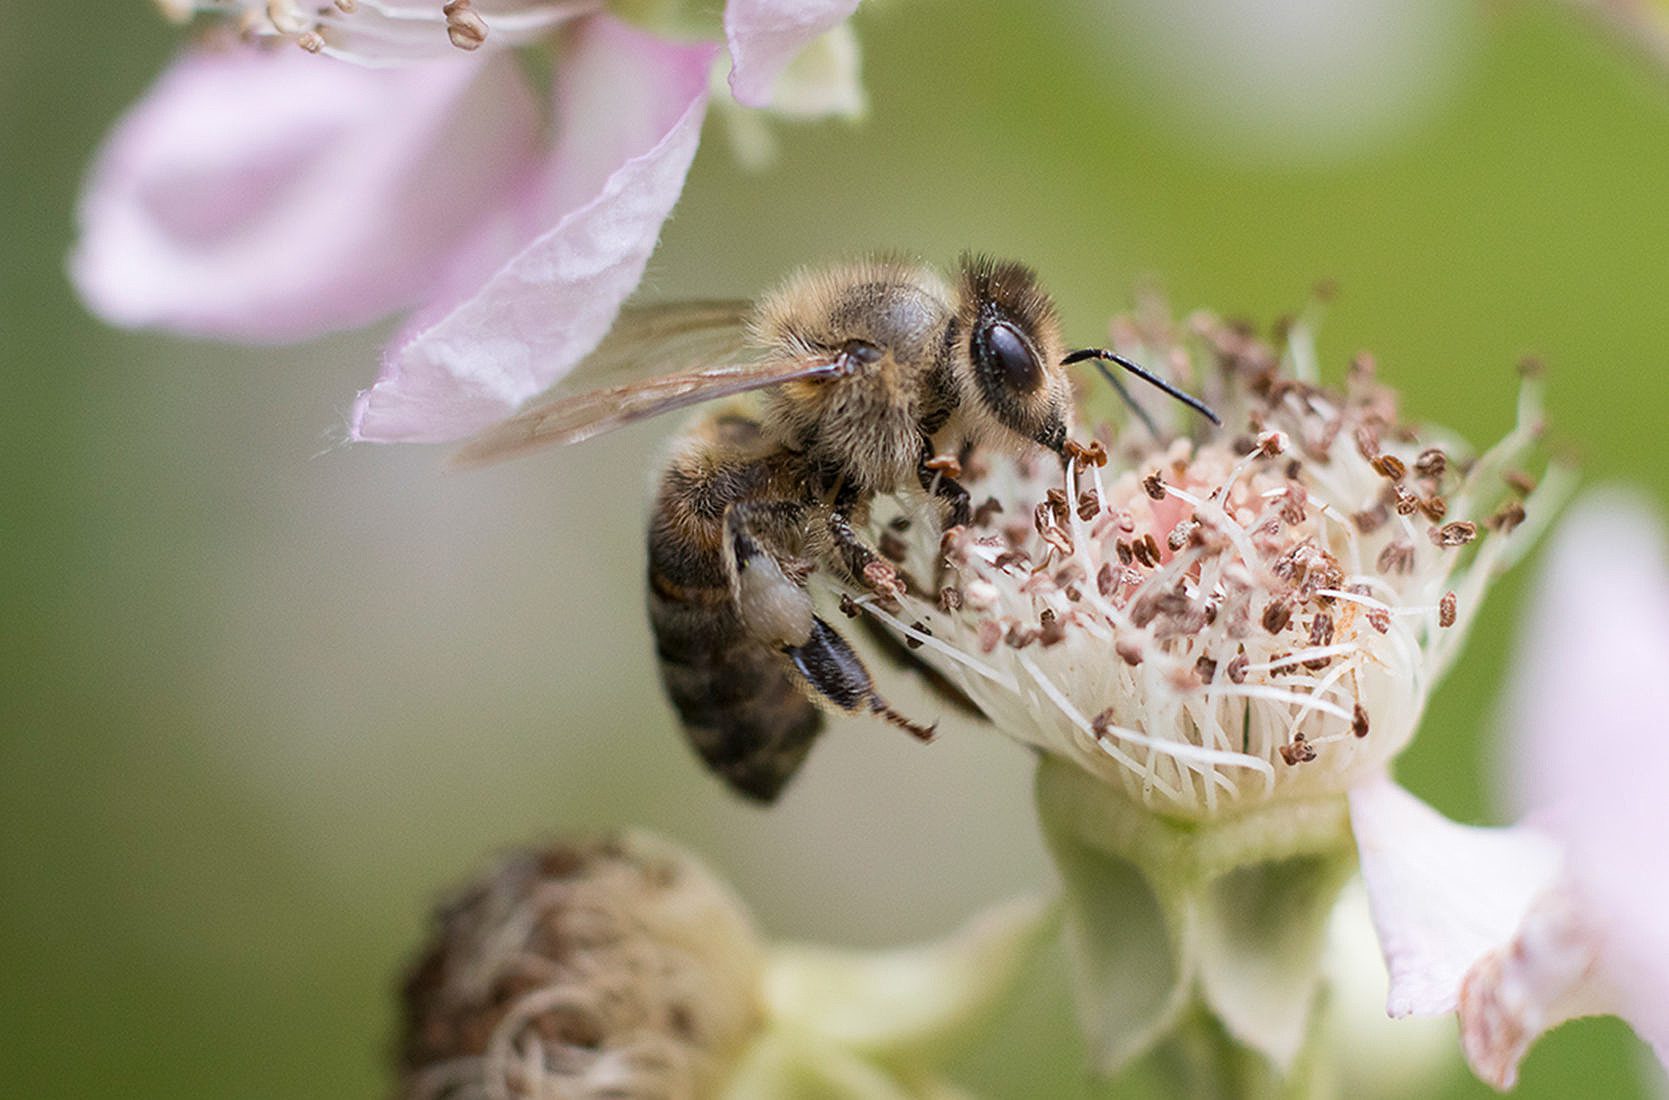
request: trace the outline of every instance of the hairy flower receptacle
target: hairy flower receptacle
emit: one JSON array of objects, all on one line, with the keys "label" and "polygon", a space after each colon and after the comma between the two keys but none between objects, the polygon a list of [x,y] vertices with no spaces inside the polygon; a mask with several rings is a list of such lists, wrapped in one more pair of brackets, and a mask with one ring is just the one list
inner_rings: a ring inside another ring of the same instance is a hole
[{"label": "hairy flower receptacle", "polygon": [[404,1100],[706,1095],[721,1082],[763,1020],[761,994],[765,952],[740,901],[691,857],[642,833],[514,853],[438,912],[432,940],[405,983],[400,1095]]},{"label": "hairy flower receptacle", "polygon": [[1539,435],[1540,415],[1533,383],[1525,382],[1517,429],[1478,459],[1448,438],[1401,422],[1394,394],[1375,380],[1370,362],[1359,358],[1344,391],[1325,388],[1240,330],[1199,316],[1186,333],[1148,326],[1140,350],[1146,362],[1170,364],[1182,384],[1198,386],[1223,416],[1224,428],[1152,439],[1135,424],[1096,439],[1112,458],[1105,466],[1032,454],[1018,459],[974,453],[965,464],[975,520],[938,538],[933,526],[893,517],[912,591],[897,612],[858,600],[909,640],[918,658],[950,678],[1003,733],[1074,762],[1153,812],[1207,821],[1274,800],[1336,796],[1383,769],[1412,737],[1431,688],[1451,658],[1492,574],[1526,537],[1514,534],[1534,494],[1515,470]]}]

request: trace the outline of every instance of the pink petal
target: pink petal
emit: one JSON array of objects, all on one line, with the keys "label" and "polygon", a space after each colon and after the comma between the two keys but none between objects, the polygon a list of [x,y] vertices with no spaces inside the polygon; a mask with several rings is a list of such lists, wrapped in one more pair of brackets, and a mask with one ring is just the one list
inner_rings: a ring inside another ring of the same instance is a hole
[{"label": "pink petal", "polygon": [[848,18],[857,8],[858,0],[728,0],[724,17],[726,37],[732,61],[730,85],[735,98],[745,106],[769,107],[777,79],[793,58],[814,39]]},{"label": "pink petal", "polygon": [[1599,963],[1600,941],[1580,913],[1580,904],[1571,891],[1558,886],[1537,898],[1511,942],[1487,953],[1467,972],[1457,1004],[1462,1044],[1469,1064],[1480,1079],[1503,1091],[1514,1087],[1518,1066],[1533,1043],[1549,1029],[1577,1016],[1614,1012],[1618,1004]]},{"label": "pink petal", "polygon": [[1520,802],[1568,848],[1569,871],[1586,920],[1602,933],[1605,969],[1623,994],[1630,1023],[1662,1053],[1669,1050],[1669,879],[1669,693],[1669,556],[1662,529],[1642,501],[1614,491],[1591,496],[1566,517],[1552,545],[1529,620],[1511,696],[1509,762]]},{"label": "pink petal", "polygon": [[1438,1014],[1454,1010],[1465,973],[1484,953],[1510,940],[1534,897],[1550,883],[1558,865],[1558,850],[1544,837],[1527,827],[1499,828],[1466,827],[1450,821],[1385,777],[1350,791],[1351,818],[1371,908],[1391,982],[1387,1010],[1391,1016]]},{"label": "pink petal", "polygon": [[488,426],[561,377],[602,339],[620,306],[637,285],[663,223],[679,195],[698,143],[713,47],[670,44],[610,18],[596,17],[583,23],[558,67],[558,141],[548,172],[530,196],[523,224],[481,250],[484,258],[508,245],[516,251],[464,300],[388,351],[379,380],[357,400],[351,433],[357,440],[434,442],[458,439]]},{"label": "pink petal", "polygon": [[256,341],[296,340],[365,323],[418,299],[428,290],[438,261],[474,232],[482,217],[530,169],[525,154],[537,131],[537,112],[512,59],[451,58],[400,69],[371,71],[286,49],[187,53],[116,126],[98,157],[79,211],[81,234],[70,260],[72,278],[91,309],[113,323]]}]

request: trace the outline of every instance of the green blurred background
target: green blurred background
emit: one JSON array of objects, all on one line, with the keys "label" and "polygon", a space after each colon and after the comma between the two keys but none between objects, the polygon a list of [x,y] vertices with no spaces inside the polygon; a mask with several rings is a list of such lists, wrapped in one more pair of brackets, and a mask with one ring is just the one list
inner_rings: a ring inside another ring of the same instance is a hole
[{"label": "green blurred background", "polygon": [[[330,450],[352,395],[374,375],[378,332],[298,348],[248,351],[107,330],[80,310],[62,275],[81,172],[102,133],[170,57],[176,37],[144,3],[13,4],[0,45],[0,343],[5,359],[0,744],[0,1095],[24,1097],[334,1097],[379,1095],[391,1024],[390,986],[435,893],[497,847],[556,831],[636,822],[698,848],[750,898],[771,934],[871,945],[930,936],[992,899],[1050,881],[1030,817],[1026,758],[997,737],[961,729],[925,750],[877,724],[836,727],[784,805],[766,815],[734,804],[691,763],[656,692],[640,604],[639,535],[648,462],[664,425],[469,477],[446,473],[426,448]],[[1268,321],[1301,305],[1320,278],[1340,285],[1321,337],[1330,370],[1369,347],[1413,411],[1485,442],[1510,424],[1517,358],[1533,350],[1550,363],[1550,416],[1593,480],[1627,480],[1669,505],[1669,308],[1669,82],[1564,15],[1532,4],[1412,4],[1384,28],[1294,43],[1230,36],[1211,18],[1155,23],[1139,5],[893,3],[858,18],[873,112],[865,124],[781,127],[778,162],[762,175],[738,169],[716,117],[650,275],[654,294],[754,294],[796,264],[880,246],[948,260],[970,245],[1029,259],[1056,290],[1075,341],[1094,341],[1140,280],[1156,279],[1176,301]],[[1500,820],[1491,720],[1529,570],[1501,585],[1399,775],[1418,793],[1461,820]],[[998,1097],[1082,1093],[1059,962],[1036,976],[989,1049],[969,1053],[964,1075]],[[1654,1087],[1626,1027],[1606,1019],[1565,1026],[1531,1055],[1520,1096],[1640,1096]],[[1486,1095],[1455,1063],[1441,1095]]]}]

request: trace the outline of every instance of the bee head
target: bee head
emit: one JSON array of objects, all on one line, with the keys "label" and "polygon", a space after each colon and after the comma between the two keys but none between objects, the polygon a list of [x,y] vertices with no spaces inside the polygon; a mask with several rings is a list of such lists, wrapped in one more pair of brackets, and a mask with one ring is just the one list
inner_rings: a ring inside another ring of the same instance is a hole
[{"label": "bee head", "polygon": [[966,356],[964,379],[965,403],[987,427],[1017,435],[1060,453],[1066,441],[1072,404],[1070,378],[1062,361],[1064,349],[1053,302],[1038,284],[1034,271],[1022,265],[981,256],[963,257],[956,332],[961,336],[955,357]]}]

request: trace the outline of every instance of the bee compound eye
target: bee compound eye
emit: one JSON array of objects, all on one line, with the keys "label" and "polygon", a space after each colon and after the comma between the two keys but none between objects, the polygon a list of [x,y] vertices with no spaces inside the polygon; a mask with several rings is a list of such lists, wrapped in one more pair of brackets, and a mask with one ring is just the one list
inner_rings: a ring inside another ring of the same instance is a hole
[{"label": "bee compound eye", "polygon": [[1042,367],[1026,339],[1012,326],[1006,322],[996,321],[986,327],[980,340],[976,342],[976,353],[982,351],[983,366],[1005,388],[1013,392],[1028,393],[1038,388],[1043,379]]}]

